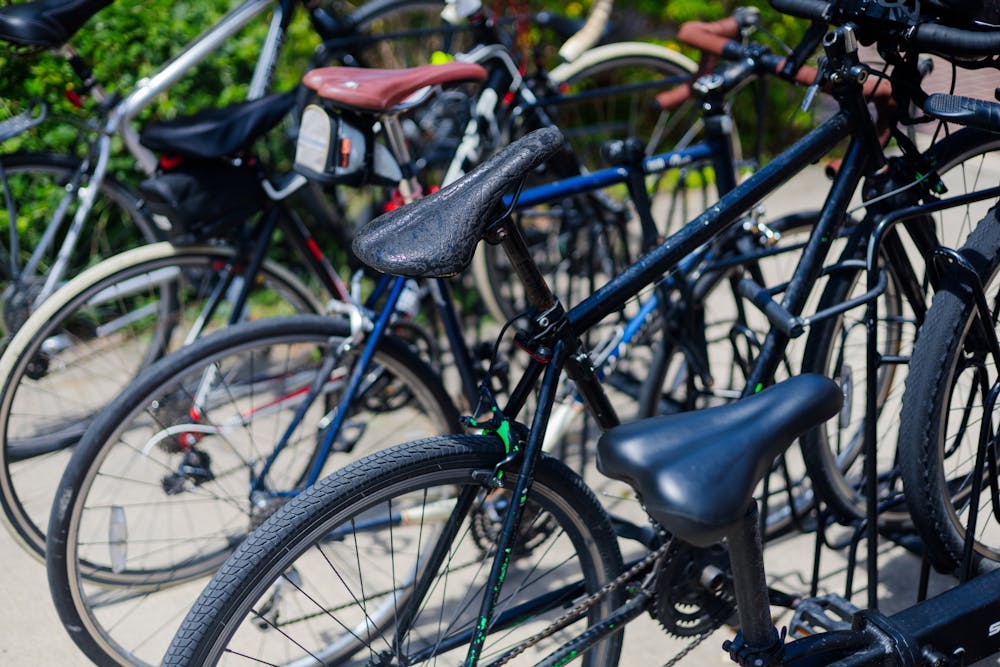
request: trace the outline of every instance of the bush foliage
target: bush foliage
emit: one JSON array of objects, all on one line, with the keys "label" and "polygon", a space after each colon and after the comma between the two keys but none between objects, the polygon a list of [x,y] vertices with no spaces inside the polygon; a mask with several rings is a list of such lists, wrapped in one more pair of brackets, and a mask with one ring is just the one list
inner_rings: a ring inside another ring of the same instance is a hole
[{"label": "bush foliage", "polygon": [[[72,42],[107,89],[126,91],[181,50],[182,45],[202,32],[238,2],[234,0],[120,0],[101,11],[81,29]],[[267,29],[267,18],[261,16],[165,93],[139,117],[139,121],[152,117],[171,117],[179,113],[230,103],[244,98],[257,53]],[[20,110],[29,98],[41,98],[51,106],[54,115],[87,117],[68,102],[63,92],[74,89],[76,78],[65,61],[49,53],[32,55],[1,53],[0,58],[0,119]],[[731,0],[708,3],[701,0],[618,0],[613,19],[620,28],[615,34],[655,40],[676,46],[672,39],[680,22],[693,19],[712,20],[728,15],[737,4]],[[317,42],[304,12],[298,11],[284,48],[277,75],[277,89],[286,89],[294,85]],[[793,41],[798,27],[796,20],[778,15],[762,0],[752,0],[765,13],[765,25],[779,40]],[[75,135],[50,123],[48,132],[32,141],[49,148],[68,149]],[[572,2],[565,6],[551,0],[532,0],[531,8],[545,8],[577,17],[585,13],[586,3]],[[332,7],[333,11],[350,12],[353,6],[341,1]],[[6,152],[19,146],[14,142],[2,149]]]}]

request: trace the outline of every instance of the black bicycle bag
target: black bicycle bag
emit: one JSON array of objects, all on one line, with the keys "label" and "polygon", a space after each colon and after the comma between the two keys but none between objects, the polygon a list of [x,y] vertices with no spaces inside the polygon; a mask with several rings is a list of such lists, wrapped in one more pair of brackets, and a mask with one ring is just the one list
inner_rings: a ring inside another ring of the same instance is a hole
[{"label": "black bicycle bag", "polygon": [[202,242],[209,239],[224,238],[241,228],[246,220],[264,208],[269,201],[262,187],[257,169],[253,165],[237,164],[221,159],[182,158],[161,158],[160,167],[155,175],[141,183],[140,191],[149,210],[170,220],[170,240],[177,244]]}]

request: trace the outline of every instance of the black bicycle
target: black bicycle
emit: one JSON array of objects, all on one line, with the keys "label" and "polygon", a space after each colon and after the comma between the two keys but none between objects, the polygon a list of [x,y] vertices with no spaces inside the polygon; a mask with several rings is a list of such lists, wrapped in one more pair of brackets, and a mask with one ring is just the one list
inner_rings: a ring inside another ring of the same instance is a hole
[{"label": "black bicycle", "polygon": [[[993,624],[998,597],[985,578],[888,621],[871,611],[857,615],[855,630],[825,634],[787,645],[770,624],[758,550],[754,517],[744,520],[751,493],[776,456],[800,433],[841,410],[841,390],[824,379],[798,378],[764,392],[790,338],[804,327],[868,302],[869,342],[877,341],[877,299],[887,288],[877,246],[900,216],[879,219],[865,260],[869,290],[860,297],[806,317],[800,312],[860,179],[882,165],[880,141],[860,91],[868,72],[857,60],[857,40],[877,36],[884,51],[897,53],[893,82],[918,81],[915,53],[922,48],[970,58],[1000,51],[1000,35],[915,20],[904,8],[859,3],[786,0],[775,4],[787,11],[840,25],[822,39],[827,58],[822,72],[841,110],[598,292],[567,312],[556,301],[529,258],[517,226],[491,215],[498,197],[562,144],[558,133],[545,129],[529,135],[453,187],[365,226],[354,242],[359,256],[376,268],[405,275],[460,272],[479,237],[504,245],[534,307],[531,327],[517,338],[532,360],[505,406],[492,404],[484,435],[434,438],[387,450],[342,470],[303,494],[264,524],[222,568],[182,626],[164,664],[211,664],[251,659],[283,664],[347,664],[350,659],[388,665],[464,659],[464,664],[501,664],[529,654],[535,664],[560,665],[581,656],[587,665],[614,665],[620,650],[623,624],[644,612],[698,635],[739,609],[743,634],[728,650],[742,664],[884,664],[887,654],[904,664],[944,664],[961,650],[970,659],[997,650]],[[569,375],[601,428],[612,429],[619,422],[578,337],[642,288],[738,221],[740,212],[847,137],[851,141],[817,225],[781,303],[746,284],[773,324],[751,372],[747,400],[706,413],[664,418],[657,428],[642,426],[610,433],[602,442],[600,468],[636,488],[654,525],[626,527],[611,519],[578,475],[540,451],[562,370]],[[998,105],[940,96],[922,96],[912,84],[908,91],[927,115],[992,128]],[[866,422],[866,503],[872,511],[877,488],[873,409]],[[996,201],[1000,187],[918,205],[918,215],[977,198]],[[529,428],[515,420],[539,380],[538,407]],[[623,564],[618,536],[642,544],[639,555]],[[865,378],[869,408],[877,393],[878,373],[870,369]],[[437,242],[441,219],[449,220],[449,244]],[[756,454],[731,464],[734,449]],[[729,539],[729,552],[712,544],[724,536]],[[950,623],[963,624],[947,638]]]}]

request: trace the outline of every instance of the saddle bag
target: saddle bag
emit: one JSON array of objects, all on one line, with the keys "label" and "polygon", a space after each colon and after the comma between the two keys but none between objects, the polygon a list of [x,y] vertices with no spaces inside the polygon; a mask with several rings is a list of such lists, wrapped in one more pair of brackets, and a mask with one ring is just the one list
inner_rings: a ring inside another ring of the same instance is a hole
[{"label": "saddle bag", "polygon": [[216,238],[224,238],[240,228],[247,219],[263,209],[269,200],[262,188],[257,170],[253,165],[237,165],[222,159],[161,158],[160,167],[155,175],[141,183],[140,191],[151,213],[165,216],[171,223],[170,238],[175,243],[195,243]]},{"label": "saddle bag", "polygon": [[394,186],[403,178],[401,169],[389,150],[382,144],[375,141],[371,118],[352,113],[342,109],[311,104],[303,110],[296,147],[294,169],[309,178],[327,185],[341,184],[351,186],[359,186],[368,184]]}]

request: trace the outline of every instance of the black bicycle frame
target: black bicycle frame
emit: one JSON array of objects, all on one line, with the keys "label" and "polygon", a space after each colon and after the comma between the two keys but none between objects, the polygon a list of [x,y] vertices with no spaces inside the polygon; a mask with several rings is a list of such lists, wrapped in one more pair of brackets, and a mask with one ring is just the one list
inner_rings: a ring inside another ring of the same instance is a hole
[{"label": "black bicycle frame", "polygon": [[[786,291],[782,305],[793,315],[799,315],[840,227],[844,222],[850,198],[876,155],[881,157],[881,148],[873,132],[855,130],[873,125],[857,84],[849,84],[834,92],[842,109],[744,182],[722,197],[719,202],[659,245],[590,297],[564,314],[527,252],[523,237],[513,223],[507,220],[500,236],[511,262],[525,286],[529,302],[535,308],[534,332],[526,344],[533,359],[545,367],[537,408],[522,454],[522,470],[511,496],[517,498],[527,495],[561,374],[564,367],[600,428],[609,429],[620,421],[579,341],[582,334],[679,264],[684,258],[740,220],[741,214],[845,139],[851,138],[847,156],[826,201],[821,218],[809,240]],[[505,517],[493,564],[476,627],[482,628],[471,643],[465,665],[475,667],[491,621],[507,562],[523,511],[523,504],[513,502]],[[771,328],[746,389],[760,391],[782,359],[789,337]],[[516,420],[518,405],[507,404],[506,415]]]}]

